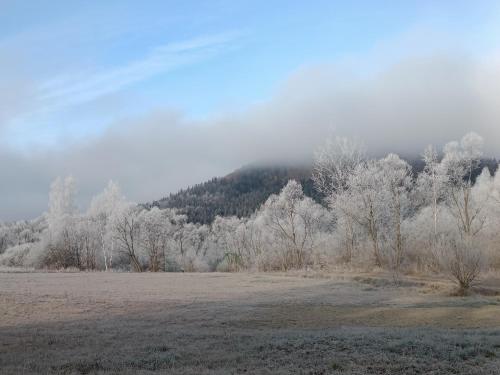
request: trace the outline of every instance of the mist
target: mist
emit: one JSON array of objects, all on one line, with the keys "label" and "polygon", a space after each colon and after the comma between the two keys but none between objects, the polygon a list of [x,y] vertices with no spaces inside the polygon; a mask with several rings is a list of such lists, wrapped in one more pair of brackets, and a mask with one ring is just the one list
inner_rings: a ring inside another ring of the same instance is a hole
[{"label": "mist", "polygon": [[177,190],[216,176],[222,176],[248,163],[289,164],[310,162],[315,148],[328,136],[340,135],[357,138],[365,143],[368,152],[375,154],[394,152],[407,156],[417,156],[428,143],[440,147],[447,141],[458,139],[468,131],[475,131],[485,138],[487,156],[498,157],[500,146],[500,74],[496,58],[472,59],[458,55],[434,55],[406,57],[369,72],[360,73],[345,64],[326,64],[303,67],[294,72],[277,89],[271,99],[237,112],[228,112],[203,120],[192,120],[179,111],[161,108],[142,116],[112,123],[103,134],[77,141],[69,141],[62,147],[50,150],[38,149],[23,153],[5,147],[0,152],[0,171],[3,182],[0,186],[0,220],[14,220],[32,218],[45,212],[50,181],[57,176],[72,175],[77,179],[81,208],[87,204],[91,196],[100,191],[110,179],[119,183],[128,198],[139,203],[161,198]]}]

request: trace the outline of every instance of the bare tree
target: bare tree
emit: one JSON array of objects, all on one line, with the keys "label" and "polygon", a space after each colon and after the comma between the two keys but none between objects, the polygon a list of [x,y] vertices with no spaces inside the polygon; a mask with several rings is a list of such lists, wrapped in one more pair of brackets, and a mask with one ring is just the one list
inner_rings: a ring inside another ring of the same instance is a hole
[{"label": "bare tree", "polygon": [[382,205],[388,209],[388,216],[387,221],[388,227],[388,237],[391,251],[390,262],[393,273],[394,280],[398,282],[405,249],[405,241],[402,230],[403,222],[409,214],[410,203],[409,200],[409,194],[413,186],[412,173],[409,164],[394,154],[390,154],[379,162],[383,179],[383,186],[386,193],[387,203]]},{"label": "bare tree", "polygon": [[425,164],[424,170],[420,174],[417,181],[419,192],[422,198],[424,205],[430,205],[432,209],[433,227],[433,243],[437,241],[438,232],[439,210],[439,202],[443,199],[446,176],[444,172],[444,169],[440,163],[437,151],[433,146],[428,146],[425,150],[422,157]]},{"label": "bare tree", "polygon": [[481,149],[483,142],[483,138],[474,133],[470,133],[463,137],[460,143],[456,142],[451,142],[447,144],[444,151],[443,166],[446,173],[447,202],[452,213],[456,218],[459,231],[461,235],[464,239],[470,239],[474,236],[482,229],[483,223],[481,213],[485,205],[474,201],[472,196],[473,178],[473,174],[479,164],[482,153]]},{"label": "bare tree", "polygon": [[484,228],[485,218],[483,212],[487,203],[487,199],[476,199],[473,193],[473,174],[479,164],[482,153],[483,138],[474,133],[469,133],[462,138],[461,142],[451,142],[446,145],[444,150],[443,167],[446,172],[447,203],[451,213],[455,217],[461,242],[451,248],[452,255],[449,263],[449,270],[456,279],[462,289],[466,290],[480,274],[481,252],[477,245],[476,236]]},{"label": "bare tree", "polygon": [[281,258],[281,265],[282,269],[301,268],[306,264],[308,254],[313,248],[315,239],[314,234],[317,228],[318,219],[321,214],[321,207],[318,207],[311,199],[304,196],[301,185],[294,180],[290,180],[279,195],[272,195],[265,204],[263,214],[269,227],[276,237],[281,241],[282,245],[280,249],[282,253]]},{"label": "bare tree", "polygon": [[215,244],[224,249],[224,259],[227,263],[228,270],[234,271],[238,271],[249,267],[253,256],[252,249],[250,245],[250,238],[251,232],[247,226],[246,221],[235,217],[224,218],[224,217],[217,216],[212,226],[212,232]]},{"label": "bare tree", "polygon": [[[323,195],[333,210],[337,212],[337,217],[344,211],[335,209],[339,196],[349,188],[349,181],[356,169],[363,161],[365,156],[363,146],[358,142],[347,138],[337,137],[327,139],[324,145],[315,152],[315,158],[312,176],[315,188]],[[355,238],[354,223],[350,215],[344,215],[344,220],[338,217],[338,222],[342,221],[345,233],[345,253],[344,257],[347,262],[351,261],[352,255],[355,245]]]},{"label": "bare tree", "polygon": [[376,161],[369,161],[359,165],[351,176],[348,181],[348,187],[344,192],[342,196],[337,199],[337,207],[366,231],[371,243],[373,259],[376,266],[382,266],[382,258],[379,241],[379,231],[381,214],[382,190],[381,183],[384,177],[381,173],[380,164]]},{"label": "bare tree", "polygon": [[481,272],[482,266],[482,257],[480,252],[476,248],[470,247],[471,243],[462,241],[453,240],[447,243],[448,251],[448,255],[446,261],[450,274],[459,286],[458,294],[462,295],[467,294],[469,289],[476,284]]},{"label": "bare tree", "polygon": [[127,256],[130,262],[132,269],[137,272],[142,272],[143,269],[138,257],[138,244],[140,231],[140,227],[137,218],[137,208],[135,205],[131,205],[114,214],[113,220],[114,237],[117,242],[119,249],[119,251]]},{"label": "bare tree", "polygon": [[125,198],[122,195],[119,187],[114,181],[110,181],[104,191],[92,199],[87,215],[95,231],[103,259],[104,267],[106,271],[112,268],[113,256],[115,244],[115,237],[113,234],[113,228],[112,217],[126,206]]},{"label": "bare tree", "polygon": [[141,243],[148,255],[149,261],[149,269],[153,272],[159,272],[166,264],[165,255],[170,234],[172,233],[170,220],[166,214],[166,211],[162,211],[156,207],[154,207],[150,210],[144,210],[139,217],[141,228]]},{"label": "bare tree", "polygon": [[76,231],[77,213],[75,202],[76,185],[73,177],[67,177],[64,179],[58,178],[51,184],[51,188],[49,196],[49,210],[47,215],[48,229],[48,250],[44,265],[60,268],[73,267],[81,268],[81,257],[80,259],[81,244],[78,240]]},{"label": "bare tree", "polygon": [[328,138],[323,146],[316,150],[313,171],[313,179],[316,189],[322,193],[325,197],[329,197],[346,189],[350,177],[357,167],[365,159],[364,148],[360,143],[347,138],[339,137],[333,138]]}]

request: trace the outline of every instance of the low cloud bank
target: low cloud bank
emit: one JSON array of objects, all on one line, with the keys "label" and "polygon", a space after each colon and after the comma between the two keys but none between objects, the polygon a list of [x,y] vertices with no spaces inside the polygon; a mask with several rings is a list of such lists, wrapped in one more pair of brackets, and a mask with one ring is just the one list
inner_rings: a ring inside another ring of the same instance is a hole
[{"label": "low cloud bank", "polygon": [[169,193],[215,176],[223,175],[245,164],[256,162],[293,163],[311,160],[313,150],[330,134],[354,137],[364,141],[369,151],[378,154],[390,151],[408,155],[419,154],[428,143],[441,145],[474,130],[486,139],[486,152],[492,156],[500,156],[500,66],[498,58],[490,58],[486,62],[457,57],[435,56],[403,59],[375,73],[359,75],[337,65],[322,65],[302,69],[294,73],[281,87],[272,99],[241,113],[227,114],[207,121],[189,121],[176,112],[159,111],[142,118],[113,124],[100,137],[72,144],[57,151],[34,151],[29,154],[21,154],[4,148],[0,153],[0,220],[12,220],[37,216],[46,209],[49,182],[56,176],[72,174],[78,182],[82,206],[86,204],[92,195],[101,190],[109,179],[117,181],[129,199],[142,202],[160,198]]}]

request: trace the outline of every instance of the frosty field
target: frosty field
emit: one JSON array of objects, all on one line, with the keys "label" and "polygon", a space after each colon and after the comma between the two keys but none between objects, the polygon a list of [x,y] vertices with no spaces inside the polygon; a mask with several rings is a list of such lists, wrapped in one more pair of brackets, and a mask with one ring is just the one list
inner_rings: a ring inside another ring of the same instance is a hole
[{"label": "frosty field", "polygon": [[137,374],[161,373],[184,374],[467,374],[499,374],[500,368],[500,281],[493,278],[485,280],[483,293],[467,297],[450,297],[451,284],[441,279],[408,279],[397,288],[384,275],[340,274],[327,277],[275,274],[103,273],[0,273],[0,365],[2,374]]}]

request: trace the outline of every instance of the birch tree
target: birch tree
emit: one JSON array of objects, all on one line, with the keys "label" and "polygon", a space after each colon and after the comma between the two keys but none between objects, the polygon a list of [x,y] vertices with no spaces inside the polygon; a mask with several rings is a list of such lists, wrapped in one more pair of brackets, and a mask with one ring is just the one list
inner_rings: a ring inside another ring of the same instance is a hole
[{"label": "birch tree", "polygon": [[437,150],[433,146],[429,145],[425,150],[422,157],[425,164],[424,170],[419,174],[417,184],[424,205],[429,205],[432,209],[433,233],[433,243],[437,242],[438,230],[440,201],[443,199],[446,179],[443,168],[439,161]]},{"label": "birch tree", "polygon": [[114,229],[113,227],[112,218],[127,205],[126,201],[121,192],[120,188],[117,183],[110,180],[104,191],[93,198],[90,205],[87,215],[98,237],[98,242],[103,259],[104,267],[106,271],[112,268],[113,260],[113,256],[115,248],[115,237],[113,234]]}]

